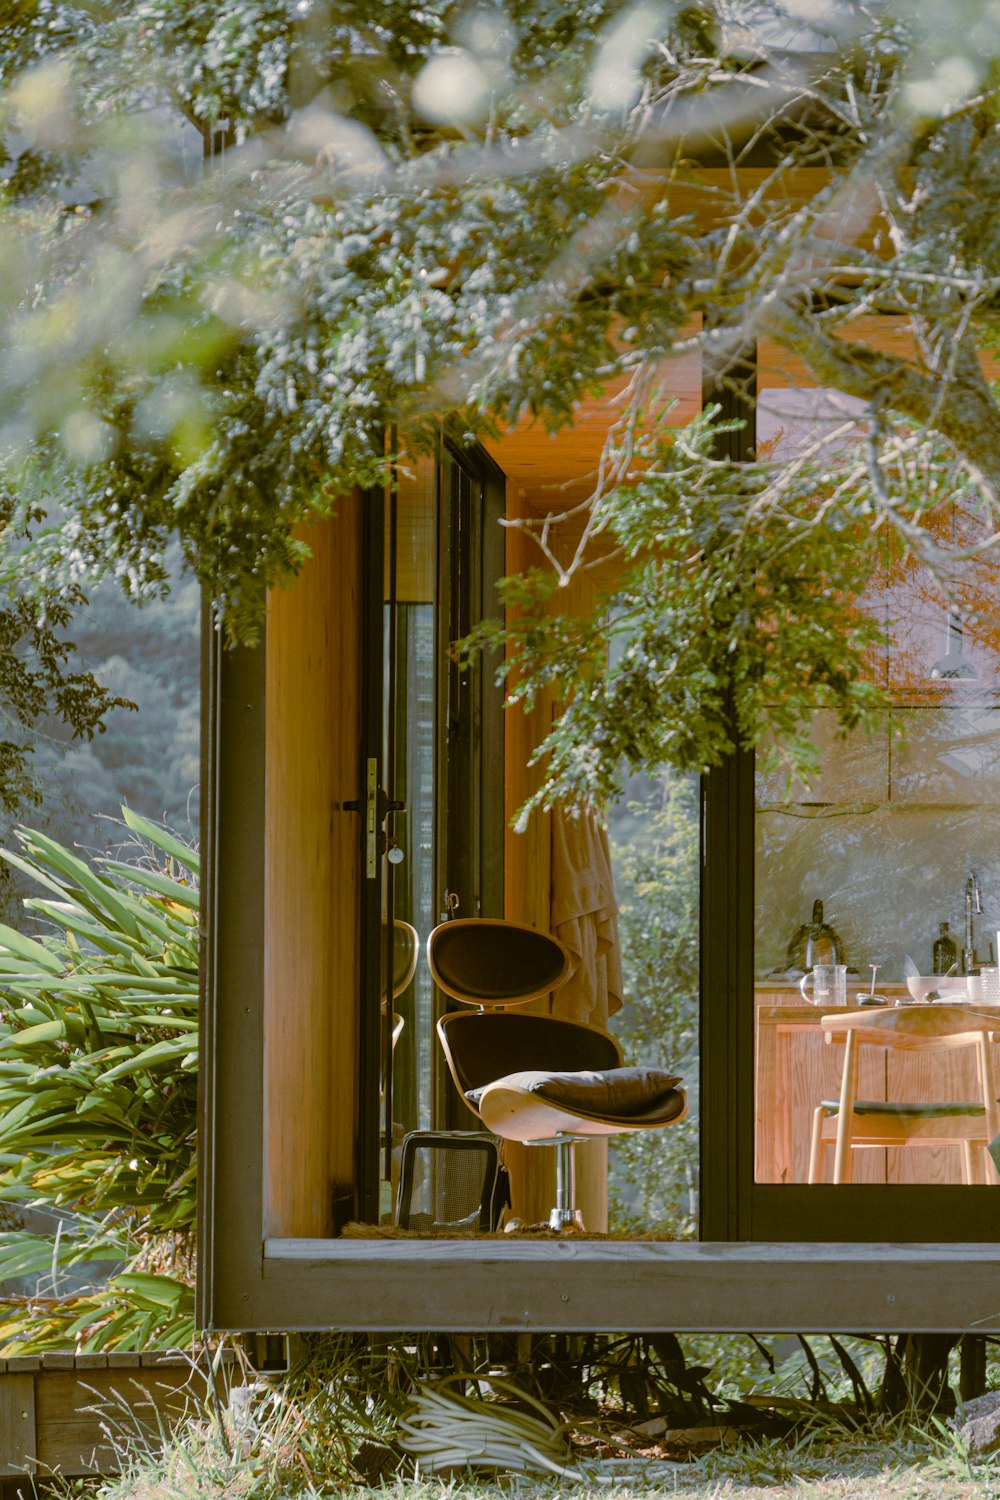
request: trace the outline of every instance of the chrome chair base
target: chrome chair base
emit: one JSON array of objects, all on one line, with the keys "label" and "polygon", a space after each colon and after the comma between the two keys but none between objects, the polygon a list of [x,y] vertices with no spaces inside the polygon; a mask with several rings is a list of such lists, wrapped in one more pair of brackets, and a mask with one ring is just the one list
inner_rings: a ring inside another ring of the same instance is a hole
[{"label": "chrome chair base", "polygon": [[565,1232],[586,1231],[581,1211],[574,1208],[563,1208],[556,1206],[549,1211],[548,1229],[558,1232]]}]

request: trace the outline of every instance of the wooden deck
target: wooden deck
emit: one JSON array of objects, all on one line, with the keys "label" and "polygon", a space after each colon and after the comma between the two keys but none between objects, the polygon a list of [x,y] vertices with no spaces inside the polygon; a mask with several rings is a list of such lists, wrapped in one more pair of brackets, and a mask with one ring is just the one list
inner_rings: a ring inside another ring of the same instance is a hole
[{"label": "wooden deck", "polygon": [[1000,1332],[1000,1246],[989,1244],[718,1243],[621,1240],[567,1236],[558,1240],[276,1240],[266,1243],[262,1281],[279,1280],[289,1327],[400,1331],[414,1327],[414,1308],[420,1308],[420,1328],[462,1332],[487,1330],[862,1333],[943,1331],[985,1333]]}]

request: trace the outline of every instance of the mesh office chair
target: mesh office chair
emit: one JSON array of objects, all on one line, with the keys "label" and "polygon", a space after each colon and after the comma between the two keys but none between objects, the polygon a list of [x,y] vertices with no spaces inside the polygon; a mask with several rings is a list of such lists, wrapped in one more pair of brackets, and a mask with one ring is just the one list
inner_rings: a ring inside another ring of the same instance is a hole
[{"label": "mesh office chair", "polygon": [[585,1023],[515,1009],[556,989],[570,976],[569,953],[555,938],[524,925],[492,919],[462,919],[442,923],[428,937],[428,960],[434,982],[449,996],[478,1010],[450,1012],[439,1019],[437,1029],[451,1076],[466,1103],[496,1136],[528,1143],[556,1146],[557,1200],[548,1217],[552,1229],[584,1228],[575,1200],[574,1144],[578,1139],[667,1126],[683,1119],[688,1104],[677,1077],[654,1068],[623,1068],[621,1049],[613,1035]]},{"label": "mesh office chair", "polygon": [[482,1132],[413,1131],[403,1137],[395,1218],[399,1227],[427,1233],[462,1230],[492,1231],[498,1227],[503,1210],[509,1203],[506,1174],[501,1162],[499,1141]]}]

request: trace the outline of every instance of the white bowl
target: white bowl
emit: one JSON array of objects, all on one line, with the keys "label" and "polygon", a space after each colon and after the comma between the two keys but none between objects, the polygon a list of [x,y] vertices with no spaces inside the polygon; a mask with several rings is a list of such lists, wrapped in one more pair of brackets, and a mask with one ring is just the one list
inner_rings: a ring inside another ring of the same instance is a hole
[{"label": "white bowl", "polygon": [[967,994],[967,981],[965,977],[956,977],[910,975],[906,980],[907,987],[913,1000],[919,1002],[925,1002],[929,995],[936,992],[942,999],[956,999]]}]

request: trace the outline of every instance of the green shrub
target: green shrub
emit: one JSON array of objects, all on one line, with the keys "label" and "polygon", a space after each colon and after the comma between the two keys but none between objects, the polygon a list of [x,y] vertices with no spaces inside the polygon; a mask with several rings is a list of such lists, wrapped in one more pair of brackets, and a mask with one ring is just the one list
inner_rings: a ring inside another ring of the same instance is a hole
[{"label": "green shrub", "polygon": [[[192,1337],[198,1020],[198,856],[163,829],[123,808],[124,820],[142,848],[134,863],[101,857],[89,864],[40,832],[18,831],[19,852],[3,851],[3,858],[46,893],[23,904],[48,929],[38,938],[0,925],[0,1285],[24,1277],[35,1282],[35,1291],[8,1297],[0,1313],[0,1354],[52,1348],[121,1349],[185,1344]],[[94,1263],[111,1263],[114,1273],[88,1285],[87,1274]],[[51,1233],[28,1226],[40,1215],[52,1224]]]}]

